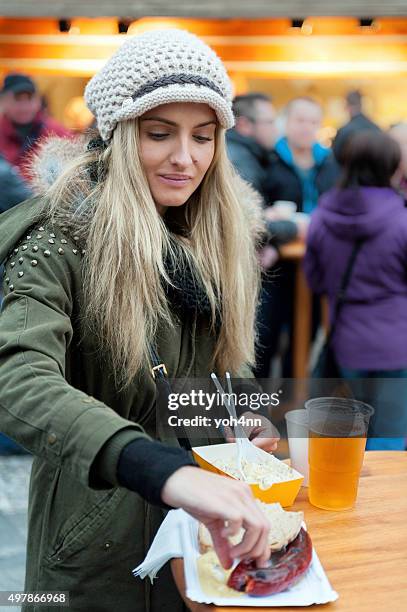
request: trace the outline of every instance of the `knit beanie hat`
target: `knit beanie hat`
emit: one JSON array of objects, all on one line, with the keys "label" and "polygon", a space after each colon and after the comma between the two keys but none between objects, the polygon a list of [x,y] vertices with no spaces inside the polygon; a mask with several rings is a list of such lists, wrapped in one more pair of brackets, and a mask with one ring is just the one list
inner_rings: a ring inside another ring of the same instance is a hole
[{"label": "knit beanie hat", "polygon": [[196,36],[184,30],[169,29],[158,31],[150,31],[133,37],[126,41],[104,66],[88,83],[85,90],[85,100],[88,107],[95,116],[100,134],[104,141],[109,141],[118,122],[140,116],[151,109],[164,103],[183,102],[206,103],[215,111],[220,125],[226,129],[231,128],[234,124],[232,109],[232,93],[231,84],[223,64],[215,52]]}]

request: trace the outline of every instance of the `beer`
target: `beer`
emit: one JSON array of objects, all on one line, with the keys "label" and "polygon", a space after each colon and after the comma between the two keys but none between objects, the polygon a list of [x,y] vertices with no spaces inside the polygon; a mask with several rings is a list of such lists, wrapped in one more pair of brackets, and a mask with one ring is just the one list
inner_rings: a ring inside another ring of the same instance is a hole
[{"label": "beer", "polygon": [[362,466],[366,441],[366,437],[329,438],[312,432],[309,441],[309,501],[314,505],[320,508],[330,510],[343,510],[351,508],[356,500],[360,470]]},{"label": "beer", "polygon": [[356,501],[359,477],[363,461],[369,420],[374,411],[371,407],[357,400],[344,398],[328,398],[309,399],[305,405],[309,415],[309,501],[317,507],[328,510],[343,510],[351,508]]}]

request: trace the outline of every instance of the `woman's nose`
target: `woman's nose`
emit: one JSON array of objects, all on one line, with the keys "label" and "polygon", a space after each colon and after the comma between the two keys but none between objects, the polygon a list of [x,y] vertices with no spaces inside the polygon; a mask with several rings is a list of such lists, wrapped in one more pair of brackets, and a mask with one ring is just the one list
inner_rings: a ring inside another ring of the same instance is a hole
[{"label": "woman's nose", "polygon": [[173,148],[175,149],[171,152],[170,159],[171,163],[178,166],[185,167],[193,163],[193,158],[190,143],[185,139],[180,139]]}]

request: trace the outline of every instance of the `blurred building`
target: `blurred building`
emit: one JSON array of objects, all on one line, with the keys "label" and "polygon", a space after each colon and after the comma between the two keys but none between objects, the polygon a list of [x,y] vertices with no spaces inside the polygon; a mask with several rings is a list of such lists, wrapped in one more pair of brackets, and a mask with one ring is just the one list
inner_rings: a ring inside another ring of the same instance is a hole
[{"label": "blurred building", "polygon": [[[182,27],[202,36],[216,51],[226,63],[236,92],[261,91],[272,95],[276,108],[282,107],[291,97],[305,95],[314,97],[322,103],[326,115],[320,139],[328,144],[338,126],[347,120],[343,98],[349,89],[358,89],[364,94],[366,112],[383,127],[406,119],[405,93],[407,84],[407,20],[405,16],[405,0],[395,0],[380,4],[365,0],[334,2],[287,0],[283,3],[255,0],[250,3],[240,0],[232,2],[209,0],[200,8],[197,3],[155,1],[153,6],[146,0],[138,3],[120,0],[113,4],[104,0],[86,2],[87,17],[75,17],[79,2],[69,1],[20,0],[17,4],[0,1],[0,77],[11,71],[26,72],[35,78],[53,116],[67,126],[81,129],[92,120],[80,97],[87,80],[128,36],[151,28]],[[156,14],[172,13],[171,17],[142,17],[152,11]],[[320,12],[345,16],[315,16]],[[117,15],[101,18],[96,15],[113,13]],[[351,15],[371,14],[368,19]]]}]

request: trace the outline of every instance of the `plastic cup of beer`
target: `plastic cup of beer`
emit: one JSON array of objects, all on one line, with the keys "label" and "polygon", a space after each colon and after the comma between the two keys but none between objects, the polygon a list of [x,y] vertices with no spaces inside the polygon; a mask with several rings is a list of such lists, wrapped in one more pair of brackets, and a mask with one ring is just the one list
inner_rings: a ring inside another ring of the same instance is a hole
[{"label": "plastic cup of beer", "polygon": [[358,400],[343,398],[331,398],[327,397],[308,400],[304,405],[309,414],[309,502],[317,507],[328,510],[346,510],[352,508],[356,500],[360,473],[364,456],[369,420],[374,411],[372,407]]}]

